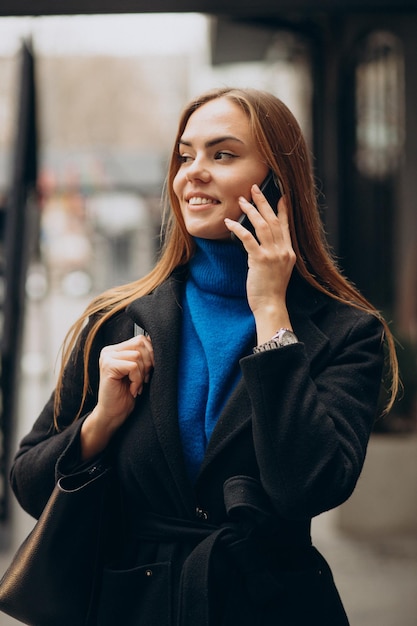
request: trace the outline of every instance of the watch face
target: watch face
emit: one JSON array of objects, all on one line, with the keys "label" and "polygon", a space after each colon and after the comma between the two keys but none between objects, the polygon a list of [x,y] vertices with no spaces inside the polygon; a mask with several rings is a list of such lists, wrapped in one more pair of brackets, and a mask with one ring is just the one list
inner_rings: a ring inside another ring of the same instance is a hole
[{"label": "watch face", "polygon": [[286,331],[281,335],[280,340],[280,344],[283,345],[287,345],[295,343],[297,343],[297,339],[295,335],[295,334],[290,331]]}]

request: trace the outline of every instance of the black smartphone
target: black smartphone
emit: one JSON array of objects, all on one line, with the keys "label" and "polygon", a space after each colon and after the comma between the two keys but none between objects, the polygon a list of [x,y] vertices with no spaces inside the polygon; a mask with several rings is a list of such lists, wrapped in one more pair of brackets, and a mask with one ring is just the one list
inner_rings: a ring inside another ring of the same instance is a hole
[{"label": "black smartphone", "polygon": [[[266,178],[260,186],[260,189],[273,210],[277,214],[277,205],[282,194],[278,180],[274,172],[271,169]],[[256,238],[255,230],[253,225],[250,221],[246,214],[242,214],[238,221],[241,224],[250,231],[255,238]],[[240,239],[232,232],[231,236],[234,241],[243,245]],[[252,200],[251,204],[255,205]]]}]

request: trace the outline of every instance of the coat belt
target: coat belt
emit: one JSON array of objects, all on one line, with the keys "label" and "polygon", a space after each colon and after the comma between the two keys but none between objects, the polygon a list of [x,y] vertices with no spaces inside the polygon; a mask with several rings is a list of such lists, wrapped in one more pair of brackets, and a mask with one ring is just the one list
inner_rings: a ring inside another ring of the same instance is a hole
[{"label": "coat belt", "polygon": [[141,538],[163,542],[193,541],[198,543],[183,563],[180,584],[178,626],[210,626],[210,604],[209,599],[210,573],[215,558],[219,555],[219,551],[230,556],[247,582],[247,591],[254,603],[262,606],[285,591],[283,587],[267,566],[266,561],[257,547],[253,536],[261,536],[264,542],[268,542],[269,536],[278,553],[282,550],[294,560],[298,551],[305,559],[306,551],[311,545],[310,535],[304,537],[301,544],[298,535],[298,547],[279,545],[274,516],[265,493],[257,480],[247,476],[233,476],[224,483],[224,499],[228,520],[219,527],[202,521],[196,522],[190,520],[167,517],[149,513],[142,517],[136,530]]}]

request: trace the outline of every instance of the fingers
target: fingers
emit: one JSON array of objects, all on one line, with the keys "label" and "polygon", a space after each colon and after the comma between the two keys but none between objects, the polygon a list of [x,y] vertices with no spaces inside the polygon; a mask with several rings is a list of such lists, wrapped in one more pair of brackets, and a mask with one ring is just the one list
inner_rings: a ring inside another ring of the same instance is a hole
[{"label": "fingers", "polygon": [[100,355],[100,375],[101,381],[104,385],[106,380],[120,383],[129,386],[130,392],[134,398],[141,393],[143,389],[143,385],[149,381],[151,371],[154,366],[154,357],[152,344],[149,338],[141,335],[120,343],[103,348]]},{"label": "fingers", "polygon": [[247,213],[254,225],[256,230],[260,228],[260,235],[264,234],[267,237],[270,233],[275,240],[282,237],[287,238],[289,234],[289,225],[288,208],[286,203],[285,196],[281,197],[277,207],[271,207],[267,199],[257,185],[253,185],[251,191],[253,200],[256,206],[256,210],[254,206],[243,198],[240,204],[243,211]]},{"label": "fingers", "polygon": [[236,235],[242,242],[248,253],[255,252],[260,245],[266,246],[275,244],[279,244],[291,247],[291,239],[288,212],[288,208],[285,201],[285,197],[281,197],[278,203],[277,212],[274,211],[257,185],[253,185],[251,192],[255,206],[243,197],[239,197],[239,202],[242,212],[247,215],[255,229],[257,241],[247,229],[236,221],[226,218],[225,223],[228,229]]}]

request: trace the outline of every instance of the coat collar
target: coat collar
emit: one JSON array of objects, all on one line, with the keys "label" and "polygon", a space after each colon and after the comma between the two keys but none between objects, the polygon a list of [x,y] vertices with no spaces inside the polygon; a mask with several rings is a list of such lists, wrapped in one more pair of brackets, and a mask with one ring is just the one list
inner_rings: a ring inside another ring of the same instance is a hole
[{"label": "coat collar", "polygon": [[[179,268],[161,285],[152,293],[136,300],[128,307],[127,312],[136,323],[147,331],[155,342],[155,349],[163,358],[169,353],[178,354],[180,334],[182,293],[187,273],[186,268]],[[307,353],[312,361],[324,347],[328,341],[327,337],[314,322],[315,317],[329,301],[329,297],[311,286],[294,271],[288,290],[287,303],[294,329],[300,341],[305,343]]]},{"label": "coat collar", "polygon": [[328,296],[309,285],[298,273],[294,272],[288,289],[287,302],[291,321],[295,332],[300,342],[304,343],[307,354],[311,363],[315,361],[328,344],[328,338],[321,330],[315,322],[323,308],[329,303],[329,296]]},{"label": "coat collar", "polygon": [[[187,271],[184,268],[176,271],[152,293],[136,300],[128,306],[127,312],[134,322],[147,331],[152,339],[155,359],[155,368],[152,376],[151,395],[151,403],[156,431],[168,464],[187,507],[191,504],[192,491],[182,455],[177,408],[177,379],[181,321],[181,299]],[[295,274],[291,280],[288,292],[288,306],[294,330],[300,341],[304,343],[309,360],[312,364],[327,346],[328,340],[313,320],[328,301],[328,297],[309,286],[305,281]],[[248,423],[250,418],[248,409],[250,402],[242,379],[232,394],[224,409],[214,430],[208,446],[202,468],[203,472],[223,448],[227,446]]]}]

